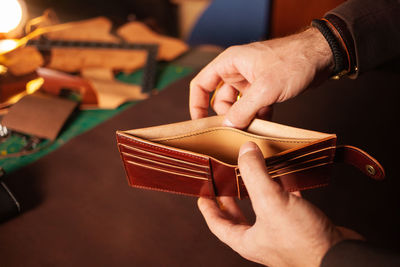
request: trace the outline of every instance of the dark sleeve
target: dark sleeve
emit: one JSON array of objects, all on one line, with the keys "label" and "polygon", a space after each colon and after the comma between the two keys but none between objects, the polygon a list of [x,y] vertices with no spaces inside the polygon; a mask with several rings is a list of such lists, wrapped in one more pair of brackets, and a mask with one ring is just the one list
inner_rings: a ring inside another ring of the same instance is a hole
[{"label": "dark sleeve", "polygon": [[400,266],[400,254],[395,252],[387,251],[382,249],[376,248],[363,241],[349,240],[345,240],[333,246],[326,254],[323,259],[321,263],[321,267],[355,267],[359,266],[366,267],[379,267],[383,266],[387,267],[396,266],[396,267]]},{"label": "dark sleeve", "polygon": [[356,60],[358,69],[357,73],[361,73],[372,69],[388,61],[398,58],[400,54],[400,0],[350,0],[325,14],[334,15],[343,20],[346,25],[348,30],[352,36],[354,44]]}]

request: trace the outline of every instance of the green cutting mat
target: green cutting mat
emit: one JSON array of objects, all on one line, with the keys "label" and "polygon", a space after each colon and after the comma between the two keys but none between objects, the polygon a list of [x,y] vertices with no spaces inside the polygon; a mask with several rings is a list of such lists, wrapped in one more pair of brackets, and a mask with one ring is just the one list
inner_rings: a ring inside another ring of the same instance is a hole
[{"label": "green cutting mat", "polygon": [[[8,155],[19,151],[26,145],[27,141],[22,136],[12,136],[8,138],[0,144],[0,166],[4,169],[6,173],[9,173],[29,164],[54,150],[58,148],[74,137],[82,133],[91,129],[101,123],[139,102],[140,101],[134,101],[132,102],[126,103],[114,110],[85,110],[77,112],[73,117],[73,118],[65,127],[55,142],[44,141],[39,144],[35,150],[35,152],[24,156],[14,157],[7,157]],[[156,87],[159,92],[171,83],[193,72],[192,68],[163,64],[160,63],[158,66]],[[131,74],[119,74],[115,77],[121,81],[133,84],[140,84],[143,71],[140,70]]]}]

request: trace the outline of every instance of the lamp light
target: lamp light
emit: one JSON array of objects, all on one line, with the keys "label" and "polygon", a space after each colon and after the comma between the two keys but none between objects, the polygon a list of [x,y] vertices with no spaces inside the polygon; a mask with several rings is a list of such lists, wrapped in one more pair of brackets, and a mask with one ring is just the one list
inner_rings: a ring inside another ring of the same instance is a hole
[{"label": "lamp light", "polygon": [[27,20],[27,11],[25,3],[23,0],[0,0],[0,35],[4,38],[14,38],[21,34],[24,26]]}]

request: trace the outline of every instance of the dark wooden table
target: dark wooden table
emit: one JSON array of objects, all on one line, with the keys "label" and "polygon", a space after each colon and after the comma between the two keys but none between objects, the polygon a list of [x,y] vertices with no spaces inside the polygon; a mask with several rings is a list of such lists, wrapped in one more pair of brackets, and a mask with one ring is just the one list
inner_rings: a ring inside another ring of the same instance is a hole
[{"label": "dark wooden table", "polygon": [[[188,106],[188,78],[115,117],[96,128],[77,137],[56,151],[5,178],[10,188],[16,195],[24,209],[22,215],[0,225],[0,266],[249,266],[256,265],[243,259],[223,244],[209,232],[197,208],[195,198],[164,193],[128,188],[115,141],[115,130],[136,128],[175,122],[189,119]],[[340,165],[335,168],[330,186],[304,192],[304,196],[322,209],[335,223],[352,228],[364,235],[370,242],[383,246],[399,249],[400,202],[398,168],[400,143],[396,129],[399,112],[399,69],[387,68],[368,73],[356,80],[329,81],[317,90],[313,90],[285,103],[276,105],[274,121],[294,126],[321,131],[338,133],[340,143],[352,144],[364,149],[380,160],[387,172],[387,180],[383,182],[372,181],[350,167]],[[251,217],[249,200],[239,203]]]}]

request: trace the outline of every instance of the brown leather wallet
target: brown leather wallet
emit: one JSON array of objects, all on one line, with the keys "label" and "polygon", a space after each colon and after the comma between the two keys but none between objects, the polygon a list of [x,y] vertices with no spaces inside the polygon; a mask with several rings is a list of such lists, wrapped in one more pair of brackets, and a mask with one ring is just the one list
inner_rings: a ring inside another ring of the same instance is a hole
[{"label": "brown leather wallet", "polygon": [[248,141],[252,141],[258,145],[263,153],[268,171],[271,177],[287,191],[296,191],[328,185],[329,169],[336,162],[344,162],[353,165],[372,178],[379,180],[384,178],[384,171],[382,167],[376,160],[360,149],[350,146],[336,146],[336,135],[323,133],[291,127],[255,118],[246,130],[241,130],[225,127],[221,127],[223,118],[219,116],[215,116],[202,119],[127,131],[117,131],[117,142],[130,186],[189,195],[211,197],[218,196],[234,196],[241,198],[248,196],[245,186],[241,178],[237,163],[238,153],[241,145]]}]

